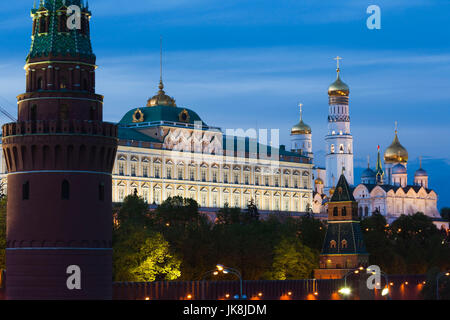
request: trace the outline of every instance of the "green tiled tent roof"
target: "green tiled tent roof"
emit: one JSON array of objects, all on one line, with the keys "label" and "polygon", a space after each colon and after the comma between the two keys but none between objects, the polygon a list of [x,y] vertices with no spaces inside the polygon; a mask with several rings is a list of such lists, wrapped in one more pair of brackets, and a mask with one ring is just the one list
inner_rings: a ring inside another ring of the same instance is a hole
[{"label": "green tiled tent roof", "polygon": [[[368,254],[364,243],[363,237],[360,226],[359,222],[348,222],[344,223],[340,222],[341,223],[329,223],[322,251],[322,254]],[[331,248],[330,244],[333,239],[336,243],[336,247]],[[347,240],[347,247],[342,247],[342,240]]]},{"label": "green tiled tent roof", "polygon": [[183,123],[180,120],[180,113],[181,115],[185,109],[188,113],[189,117],[189,121],[186,123],[193,124],[197,121],[201,121],[205,125],[201,118],[193,111],[189,109],[175,107],[169,106],[157,106],[153,107],[149,107],[137,108],[128,111],[120,121],[118,126],[124,126],[128,125],[137,124],[133,120],[133,116],[138,109],[144,114],[144,118],[143,122],[150,122],[165,121],[176,122]]},{"label": "green tiled tent roof", "polygon": [[342,174],[339,180],[332,197],[330,201],[331,202],[356,201],[353,195],[346,179],[344,175]]},{"label": "green tiled tent roof", "polygon": [[[49,28],[48,33],[42,34],[35,33],[32,38],[31,48],[27,60],[32,58],[52,55],[56,56],[60,55],[81,56],[91,59],[95,59],[89,35],[84,35],[77,30],[71,30],[66,33],[62,33],[58,32],[58,15],[57,11],[71,5],[78,5],[85,12],[90,13],[80,0],[66,0],[64,6],[64,0],[48,0],[40,2],[40,6],[31,10],[31,15],[33,16],[39,12],[47,10],[50,18],[49,21]],[[38,22],[36,28],[40,28]]]}]

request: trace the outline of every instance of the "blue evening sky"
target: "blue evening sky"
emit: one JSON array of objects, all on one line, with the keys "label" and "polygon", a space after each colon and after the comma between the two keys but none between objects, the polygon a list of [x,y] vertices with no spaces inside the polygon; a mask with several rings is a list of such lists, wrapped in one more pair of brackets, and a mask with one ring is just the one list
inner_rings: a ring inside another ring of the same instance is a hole
[{"label": "blue evening sky", "polygon": [[[440,194],[439,207],[450,206],[450,84],[450,1],[446,0],[230,0],[166,0],[162,1],[142,0],[125,1],[113,0],[89,0],[92,13],[91,28],[94,51],[98,57],[97,92],[105,96],[105,120],[117,122],[127,110],[145,105],[147,99],[156,93],[159,79],[159,37],[164,37],[164,79],[167,93],[176,98],[179,105],[193,109],[210,125],[226,128],[280,128],[281,144],[289,144],[289,130],[298,120],[298,101],[304,103],[304,120],[313,128],[313,142],[318,165],[323,165],[328,106],[327,87],[336,79],[334,56],[342,56],[342,78],[351,88],[351,115],[357,173],[366,166],[368,154],[374,167],[377,144],[386,149],[393,139],[394,121],[399,121],[399,138],[410,154],[409,171],[410,179],[418,166],[418,157],[423,156],[424,167],[430,174],[430,186]],[[15,115],[15,96],[24,91],[25,82],[23,66],[30,43],[31,21],[29,15],[33,0],[17,0],[0,3],[0,104]],[[367,7],[373,4],[381,6],[382,30],[367,30]]]}]

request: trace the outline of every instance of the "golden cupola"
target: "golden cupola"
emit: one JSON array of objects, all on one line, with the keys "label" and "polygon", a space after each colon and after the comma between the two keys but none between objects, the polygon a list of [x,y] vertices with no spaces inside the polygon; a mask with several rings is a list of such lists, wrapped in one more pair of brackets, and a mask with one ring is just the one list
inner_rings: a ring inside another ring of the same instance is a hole
[{"label": "golden cupola", "polygon": [[328,89],[328,95],[331,96],[349,96],[350,90],[347,84],[344,83],[340,78],[340,70],[338,67],[337,72],[337,77],[336,81],[331,84]]},{"label": "golden cupola", "polygon": [[302,117],[303,111],[302,107],[304,106],[301,104],[299,104],[300,110],[300,122],[295,125],[291,128],[291,135],[300,135],[311,134],[312,132],[312,130],[310,126],[305,123],[304,122]]},{"label": "golden cupola", "polygon": [[398,137],[398,131],[396,128],[395,132],[395,136],[394,139],[392,143],[385,151],[384,155],[384,159],[385,163],[389,164],[398,163],[407,163],[408,161],[408,153],[406,149],[401,144]]},{"label": "golden cupola", "polygon": [[161,78],[159,86],[159,90],[157,94],[148,100],[147,105],[147,107],[164,106],[166,106],[177,107],[175,99],[167,95],[163,89],[164,89],[164,85],[162,80]]}]

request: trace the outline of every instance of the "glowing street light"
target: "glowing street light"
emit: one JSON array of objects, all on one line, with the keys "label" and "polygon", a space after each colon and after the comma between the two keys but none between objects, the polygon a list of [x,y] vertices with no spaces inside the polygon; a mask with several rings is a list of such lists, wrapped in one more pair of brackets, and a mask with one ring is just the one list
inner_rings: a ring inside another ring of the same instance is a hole
[{"label": "glowing street light", "polygon": [[387,296],[389,293],[389,288],[386,287],[382,290],[381,295],[383,296]]},{"label": "glowing street light", "polygon": [[348,287],[343,287],[345,288],[341,288],[338,292],[341,294],[346,296],[351,294],[351,289]]},{"label": "glowing street light", "polygon": [[449,277],[450,276],[450,272],[441,272],[443,273],[439,273],[436,278],[436,300],[439,300],[439,281],[441,277],[445,276]]}]

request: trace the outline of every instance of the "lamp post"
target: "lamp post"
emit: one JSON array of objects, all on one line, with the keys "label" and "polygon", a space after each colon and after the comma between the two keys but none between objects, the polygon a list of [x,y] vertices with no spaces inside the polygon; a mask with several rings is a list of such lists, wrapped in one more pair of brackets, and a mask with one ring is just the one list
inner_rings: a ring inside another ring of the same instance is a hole
[{"label": "lamp post", "polygon": [[202,276],[202,295],[201,300],[205,300],[205,293],[204,282],[207,276],[212,275],[210,274],[217,275],[219,273],[217,269],[216,269],[205,272]]},{"label": "lamp post", "polygon": [[[358,274],[365,269],[362,266],[360,267],[352,270],[346,273],[344,277],[344,288],[338,291],[345,296],[346,296],[350,295],[351,291],[351,289],[347,287],[347,277],[352,274]],[[381,294],[387,296],[387,299],[390,300],[389,281],[388,275],[384,272],[380,270],[382,276],[384,276],[387,288],[387,293],[384,288]]]},{"label": "lamp post", "polygon": [[229,274],[228,273],[236,275],[239,279],[240,285],[240,294],[239,298],[242,299],[244,299],[243,290],[243,282],[241,273],[237,270],[232,268],[226,267],[220,264],[219,264],[215,267],[217,267],[217,271],[221,272],[225,274]]},{"label": "lamp post", "polygon": [[448,272],[442,272],[438,274],[436,280],[436,300],[439,300],[439,281],[441,277],[446,276],[450,276],[450,273]]}]

